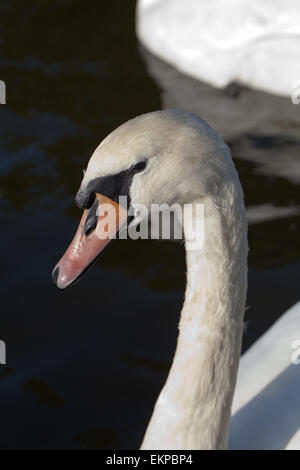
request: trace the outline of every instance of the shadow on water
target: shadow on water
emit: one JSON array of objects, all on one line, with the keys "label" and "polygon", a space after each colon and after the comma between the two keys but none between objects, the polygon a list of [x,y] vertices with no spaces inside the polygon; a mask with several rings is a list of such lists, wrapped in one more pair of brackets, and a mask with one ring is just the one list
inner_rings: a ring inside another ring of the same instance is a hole
[{"label": "shadow on water", "polygon": [[[80,214],[74,203],[74,197],[90,154],[105,135],[121,123],[136,115],[163,107],[178,107],[198,112],[218,129],[230,143],[245,191],[247,204],[252,207],[250,231],[249,324],[245,339],[245,349],[285,310],[298,299],[297,274],[299,270],[299,181],[297,176],[299,148],[299,122],[281,101],[243,91],[235,99],[198,82],[195,90],[187,77],[177,75],[176,82],[170,80],[171,69],[162,68],[166,83],[146,65],[141,57],[134,32],[134,1],[89,2],[89,8],[82,8],[82,1],[27,2],[26,11],[20,2],[12,0],[0,4],[0,20],[3,40],[0,46],[0,78],[7,84],[7,105],[0,107],[0,202],[2,251],[0,276],[1,302],[0,338],[7,343],[7,364],[0,369],[0,449],[25,448],[136,448],[140,443],[158,393],[164,382],[175,349],[178,317],[183,299],[185,280],[184,248],[181,244],[152,241],[115,241],[92,271],[75,287],[62,293],[52,287],[50,275],[53,267],[73,236]],[[264,114],[258,122],[267,123],[259,132],[253,123],[252,109],[261,99],[268,100],[267,109],[277,110],[272,121]],[[224,109],[234,109],[240,99],[250,106],[251,125],[246,126],[243,112],[237,108],[235,121],[224,117]],[[210,114],[214,101],[219,104],[212,120]],[[193,90],[196,94],[191,101],[188,95]],[[172,101],[170,93],[182,101]]]}]

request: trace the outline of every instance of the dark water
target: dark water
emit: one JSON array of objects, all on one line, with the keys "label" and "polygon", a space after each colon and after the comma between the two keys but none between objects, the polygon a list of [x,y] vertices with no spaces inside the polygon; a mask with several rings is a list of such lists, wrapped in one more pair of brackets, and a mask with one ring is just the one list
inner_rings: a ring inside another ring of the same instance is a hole
[{"label": "dark water", "polygon": [[[165,380],[175,347],[178,317],[182,303],[185,281],[184,246],[173,243],[149,241],[115,241],[94,269],[72,289],[60,293],[52,284],[50,277],[52,268],[73,236],[80,214],[74,203],[74,196],[82,177],[82,171],[91,153],[105,135],[121,123],[138,114],[166,107],[179,107],[199,112],[219,130],[230,144],[245,192],[247,205],[252,207],[249,235],[250,246],[249,267],[248,326],[244,338],[244,350],[290,306],[299,299],[300,246],[299,241],[300,171],[299,160],[300,148],[299,125],[300,111],[286,99],[278,100],[243,90],[237,93],[215,91],[206,85],[197,84],[144,54],[138,45],[134,31],[134,1],[32,1],[4,1],[0,3],[1,40],[0,45],[0,78],[7,84],[7,105],[0,107],[0,123],[1,297],[0,338],[7,343],[7,366],[0,366],[0,449],[29,448],[73,449],[90,448],[138,448],[156,398]],[[253,118],[252,107],[271,111]],[[235,109],[230,119],[226,114]]]}]

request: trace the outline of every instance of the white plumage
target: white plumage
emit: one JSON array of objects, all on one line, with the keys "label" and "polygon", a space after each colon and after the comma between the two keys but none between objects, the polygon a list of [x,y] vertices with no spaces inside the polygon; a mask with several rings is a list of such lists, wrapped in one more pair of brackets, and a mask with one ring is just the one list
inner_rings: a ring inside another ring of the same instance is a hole
[{"label": "white plumage", "polygon": [[[224,87],[232,81],[238,81],[251,87],[277,94],[289,96],[293,93],[299,93],[300,83],[300,3],[296,0],[205,0],[139,0],[137,11],[137,33],[139,38],[151,52],[177,68],[182,72],[220,88]],[[298,91],[293,88],[298,87]]]},{"label": "white plumage", "polygon": [[[91,157],[81,185],[83,189],[95,178],[120,172],[142,159],[147,161],[147,168],[133,177],[130,192],[132,204],[145,204],[149,209],[152,203],[204,204],[204,247],[200,250],[187,250],[187,279],[185,299],[180,318],[178,343],[169,376],[159,396],[142,444],[142,449],[223,449],[227,447],[232,401],[239,361],[247,284],[247,224],[242,189],[227,146],[208,124],[193,114],[176,111],[161,111],[140,116],[120,126],[102,142]],[[299,396],[300,368],[292,364],[292,341],[300,338],[300,304],[296,304],[242,357],[234,401],[230,445],[234,448],[299,448],[300,402]],[[184,229],[190,221],[184,218]]]}]

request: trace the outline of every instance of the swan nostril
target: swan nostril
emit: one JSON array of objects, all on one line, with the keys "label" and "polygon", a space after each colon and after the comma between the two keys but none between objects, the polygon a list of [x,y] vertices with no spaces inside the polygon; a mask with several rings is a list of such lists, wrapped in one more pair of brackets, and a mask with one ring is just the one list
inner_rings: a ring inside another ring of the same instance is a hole
[{"label": "swan nostril", "polygon": [[92,207],[89,209],[85,224],[84,230],[85,234],[86,237],[96,229],[98,219],[97,215],[98,203],[97,199],[96,199]]},{"label": "swan nostril", "polygon": [[59,267],[55,267],[57,268],[53,271],[52,275],[52,279],[53,283],[57,286],[57,282],[59,274]]},{"label": "swan nostril", "polygon": [[85,235],[86,237],[90,235],[90,233],[92,233],[95,229],[97,225],[97,223],[92,223],[85,227],[85,231],[84,229]]}]

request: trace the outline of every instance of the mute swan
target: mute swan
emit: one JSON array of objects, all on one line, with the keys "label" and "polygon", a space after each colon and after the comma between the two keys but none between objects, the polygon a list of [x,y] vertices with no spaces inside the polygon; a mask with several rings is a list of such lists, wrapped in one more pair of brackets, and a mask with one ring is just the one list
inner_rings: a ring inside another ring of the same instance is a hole
[{"label": "mute swan", "polygon": [[[197,203],[203,203],[205,214],[205,244],[201,251],[187,251],[187,286],[179,327],[180,331],[174,360],[166,383],[158,399],[142,445],[142,449],[224,449],[227,445],[231,407],[240,353],[243,319],[247,282],[247,227],[242,190],[228,148],[220,137],[201,119],[191,114],[178,111],[161,111],[140,116],[124,124],[105,138],[91,157],[76,199],[80,208],[85,209],[79,228],[72,243],[53,271],[53,280],[61,290],[73,283],[95,259],[106,243],[98,239],[96,232],[97,220],[96,213],[97,205],[104,201],[116,205],[115,199],[121,194],[130,194],[131,204],[143,204],[150,209],[150,204]],[[126,217],[124,208],[119,208],[122,217]],[[184,230],[189,221],[183,220]]]},{"label": "mute swan", "polygon": [[[73,284],[97,258],[108,242],[99,239],[96,234],[101,217],[97,218],[97,209],[103,203],[111,205],[120,213],[120,224],[127,220],[127,210],[116,203],[119,195],[129,195],[132,206],[142,203],[149,208],[152,203],[204,204],[205,238],[202,250],[186,250],[187,276],[185,299],[180,318],[178,342],[173,362],[166,382],[159,396],[142,444],[142,449],[172,449],[181,450],[204,449],[222,449],[227,448],[232,401],[239,361],[247,283],[247,226],[242,189],[227,146],[205,121],[192,114],[173,110],[167,110],[142,115],[125,123],[104,139],[91,157],[76,198],[77,205],[84,210],[78,230],[72,243],[53,271],[53,281],[61,290]],[[239,410],[247,410],[246,405],[263,390],[268,382],[263,376],[274,379],[289,363],[286,354],[278,367],[272,363],[274,337],[271,329],[264,348],[252,348],[242,360],[242,367],[239,374],[239,389],[235,395],[235,409],[239,412],[234,416],[231,438],[231,447],[244,446],[247,428],[242,435]],[[256,362],[260,362],[260,380],[254,385]],[[288,323],[295,326],[296,313],[292,313],[288,318]],[[252,387],[247,386],[247,372],[251,377]],[[190,221],[183,219],[184,231]],[[289,436],[296,431],[294,421]],[[282,341],[277,357],[285,346]],[[268,351],[266,363],[262,353]],[[275,325],[276,335],[281,328]]]},{"label": "mute swan", "polygon": [[300,5],[296,0],[211,0],[207,2],[196,0],[139,0],[137,8],[137,34],[142,43],[153,53],[186,74],[209,83],[219,88],[223,88],[234,80],[255,88],[280,95],[289,96],[295,91],[299,94],[300,66],[300,28],[299,23]]}]

